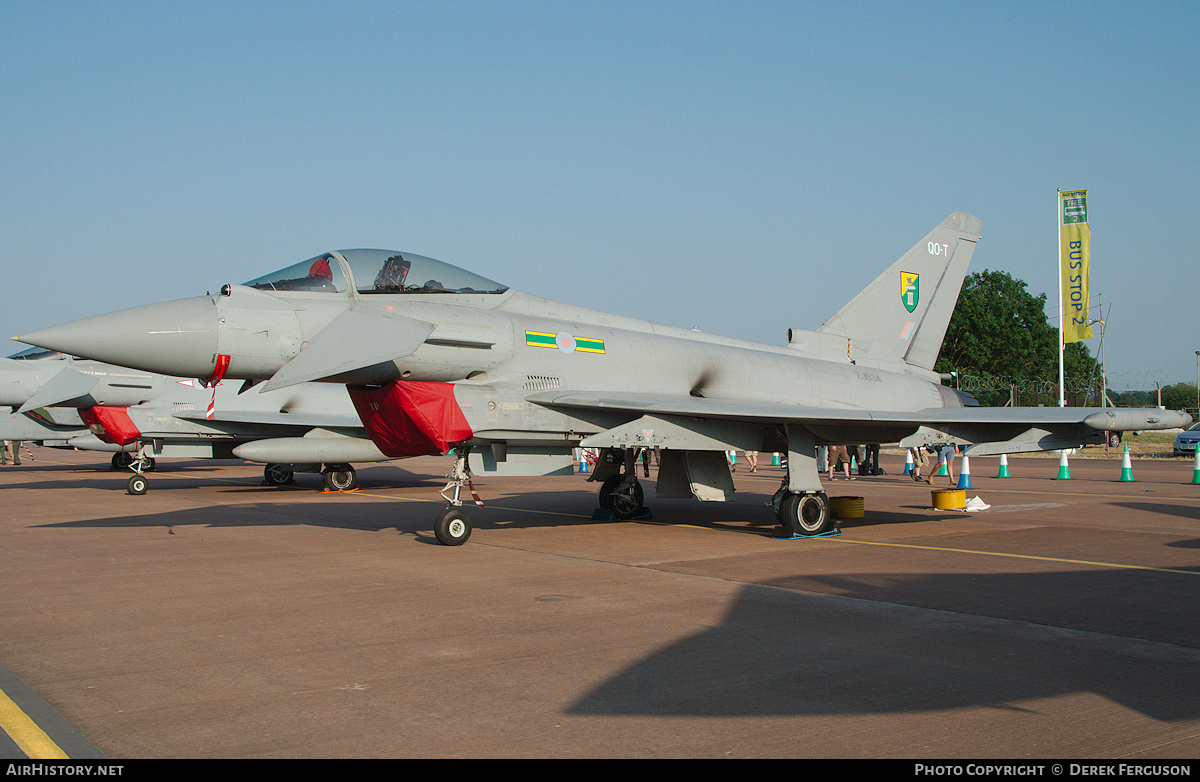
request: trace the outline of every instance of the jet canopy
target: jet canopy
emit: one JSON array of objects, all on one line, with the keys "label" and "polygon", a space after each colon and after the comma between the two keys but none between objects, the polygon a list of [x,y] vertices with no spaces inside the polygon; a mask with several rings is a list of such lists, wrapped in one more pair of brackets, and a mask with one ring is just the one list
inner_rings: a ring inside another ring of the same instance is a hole
[{"label": "jet canopy", "polygon": [[250,281],[244,284],[261,290],[343,293],[352,285],[359,294],[500,294],[509,289],[505,286],[444,262],[415,254],[381,249],[351,249],[324,254]]},{"label": "jet canopy", "polygon": [[60,352],[37,347],[32,347],[11,355],[8,358],[16,360],[35,361],[40,360],[63,358],[64,354]]}]

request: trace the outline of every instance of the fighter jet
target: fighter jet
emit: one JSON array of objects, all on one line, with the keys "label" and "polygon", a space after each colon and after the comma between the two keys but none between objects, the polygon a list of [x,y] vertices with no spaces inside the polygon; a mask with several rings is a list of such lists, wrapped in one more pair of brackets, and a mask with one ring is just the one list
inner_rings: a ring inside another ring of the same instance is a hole
[{"label": "fighter jet", "polygon": [[133,469],[126,491],[143,495],[149,486],[143,471],[154,468],[155,458],[236,458],[265,463],[264,480],[273,486],[290,483],[295,472],[321,472],[326,490],[349,490],[358,484],[352,462],[374,462],[388,460],[367,436],[344,388],[328,384],[304,383],[285,390],[263,392],[261,387],[249,388],[250,384],[220,383],[209,389],[199,380],[165,376],[33,348],[0,361],[0,404],[18,407],[6,420],[0,418],[0,439],[36,441],[45,445],[111,452],[113,469]]},{"label": "fighter jet", "polygon": [[89,430],[82,422],[76,410],[57,411],[53,414],[45,408],[21,414],[9,412],[0,415],[0,440],[8,440],[37,443],[51,447],[68,447],[68,443],[73,439],[90,435]]},{"label": "fighter jet", "polygon": [[[371,440],[388,456],[454,453],[455,464],[434,529],[439,542],[455,546],[468,540],[472,523],[462,508],[462,491],[470,487],[469,454],[478,449],[484,472],[533,475],[569,470],[573,447],[603,448],[603,459],[590,478],[601,482],[600,505],[618,518],[632,518],[642,510],[644,493],[633,467],[637,455],[647,447],[660,453],[656,496],[730,500],[734,490],[724,450],[787,452],[787,476],[773,503],[782,528],[794,535],[824,535],[834,524],[815,462],[819,444],[956,442],[992,453],[1055,449],[1102,441],[1106,430],[1173,428],[1191,419],[1184,414],[1160,410],[981,408],[971,396],[945,386],[933,368],[981,229],[980,219],[960,211],[949,216],[815,331],[792,329],[783,347],[726,338],[549,301],[431,258],[395,250],[362,249],[331,251],[220,292],[92,317],[13,338],[24,342],[169,375],[266,380],[267,391],[310,381],[345,384]],[[809,305],[820,297],[810,290],[802,299]]]}]

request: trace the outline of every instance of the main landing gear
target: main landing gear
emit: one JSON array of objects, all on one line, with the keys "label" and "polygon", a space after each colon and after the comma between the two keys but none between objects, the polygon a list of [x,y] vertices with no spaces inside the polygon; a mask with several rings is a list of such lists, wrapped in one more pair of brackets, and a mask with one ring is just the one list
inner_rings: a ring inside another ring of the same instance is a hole
[{"label": "main landing gear", "polygon": [[358,484],[356,472],[352,466],[348,464],[326,465],[322,472],[324,488],[329,491],[349,491],[357,488]]},{"label": "main landing gear", "polygon": [[294,471],[286,465],[278,464],[267,464],[264,469],[264,480],[267,485],[274,486],[279,486],[294,484]]},{"label": "main landing gear", "polygon": [[[350,491],[358,487],[357,473],[351,464],[331,464],[326,466],[321,470],[323,486],[326,491]],[[280,486],[295,484],[294,476],[295,472],[292,465],[282,464],[267,464],[264,469],[264,484],[271,486]],[[301,471],[315,471],[315,468]]]},{"label": "main landing gear", "polygon": [[812,536],[824,534],[832,530],[835,525],[831,511],[828,496],[824,491],[814,492],[789,492],[786,480],[773,497],[772,504],[777,518],[785,532],[793,536]]},{"label": "main landing gear", "polygon": [[807,537],[825,534],[835,529],[835,523],[828,496],[821,485],[819,472],[816,462],[816,437],[804,426],[784,424],[784,433],[787,444],[787,476],[773,498],[776,516],[784,530],[789,536]]},{"label": "main landing gear", "polygon": [[[599,508],[593,516],[593,520],[625,520],[648,517],[648,512],[644,505],[644,491],[637,477],[637,465],[640,458],[648,456],[649,450],[640,447],[626,448],[602,448],[592,468],[588,481],[600,484],[598,499]],[[649,477],[649,462],[643,461],[643,471]]]},{"label": "main landing gear", "polygon": [[644,511],[644,491],[637,477],[636,466],[641,449],[625,449],[621,451],[609,451],[604,455],[611,459],[620,453],[622,461],[619,471],[604,479],[599,492],[599,505],[602,510],[610,511],[614,517],[620,520],[627,520],[633,518]]},{"label": "main landing gear", "polygon": [[644,491],[635,474],[631,472],[611,476],[605,481],[600,490],[599,497],[599,503],[602,509],[611,510],[614,516],[622,520],[631,519],[643,509]]}]

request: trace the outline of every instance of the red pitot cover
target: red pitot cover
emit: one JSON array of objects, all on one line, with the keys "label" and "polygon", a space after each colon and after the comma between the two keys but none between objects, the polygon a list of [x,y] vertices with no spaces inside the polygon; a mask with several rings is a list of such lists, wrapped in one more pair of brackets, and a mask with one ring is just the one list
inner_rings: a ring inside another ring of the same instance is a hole
[{"label": "red pitot cover", "polygon": [[379,388],[348,386],[349,393],[362,422],[376,445],[386,456],[397,457],[443,454],[450,450],[450,444],[470,438],[472,431],[454,396],[454,384],[444,383],[400,380]]},{"label": "red pitot cover", "polygon": [[83,423],[104,442],[121,446],[126,445],[136,440],[141,434],[128,415],[126,406],[94,406],[79,411]]}]

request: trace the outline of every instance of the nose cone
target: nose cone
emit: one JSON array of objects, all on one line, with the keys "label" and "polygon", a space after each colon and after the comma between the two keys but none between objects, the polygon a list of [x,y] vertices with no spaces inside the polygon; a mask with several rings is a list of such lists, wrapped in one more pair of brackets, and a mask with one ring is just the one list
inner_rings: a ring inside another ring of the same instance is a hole
[{"label": "nose cone", "polygon": [[210,297],[195,297],[133,308],[79,320],[18,336],[13,339],[40,347],[141,370],[182,377],[209,377],[215,365],[217,340],[217,309]]}]

